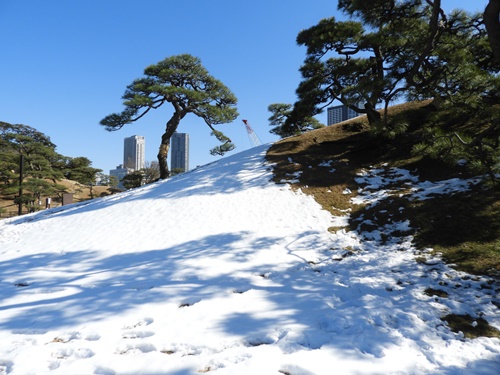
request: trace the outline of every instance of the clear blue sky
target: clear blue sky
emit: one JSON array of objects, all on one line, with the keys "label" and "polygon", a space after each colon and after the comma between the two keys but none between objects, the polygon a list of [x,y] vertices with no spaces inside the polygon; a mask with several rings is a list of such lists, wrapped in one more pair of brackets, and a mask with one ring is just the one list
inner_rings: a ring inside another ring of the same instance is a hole
[{"label": "clear blue sky", "polygon": [[[146,136],[146,160],[155,161],[161,135],[172,112],[170,105],[149,114],[140,121],[113,132],[108,132],[98,123],[105,115],[123,110],[121,97],[127,85],[143,75],[144,68],[169,56],[186,53],[199,57],[210,73],[229,87],[237,95],[239,116],[235,122],[217,127],[233,140],[237,148],[232,153],[248,149],[251,145],[241,120],[246,118],[264,144],[278,139],[269,133],[267,106],[272,103],[294,103],[295,90],[300,80],[299,68],[305,56],[305,49],[296,45],[296,36],[301,30],[314,25],[321,19],[332,16],[340,18],[335,0],[255,0],[251,1],[229,0],[186,0],[182,1],[160,0],[0,0],[0,43],[2,54],[0,66],[0,121],[31,126],[49,136],[60,154],[71,157],[84,156],[105,173],[123,162],[123,138],[133,135]],[[218,144],[206,125],[194,116],[188,116],[181,122],[178,131],[190,134],[190,168],[218,159],[209,155],[209,149]],[[462,8],[469,10],[482,10],[488,1],[443,0],[445,9]],[[326,123],[326,113],[318,119]]]}]

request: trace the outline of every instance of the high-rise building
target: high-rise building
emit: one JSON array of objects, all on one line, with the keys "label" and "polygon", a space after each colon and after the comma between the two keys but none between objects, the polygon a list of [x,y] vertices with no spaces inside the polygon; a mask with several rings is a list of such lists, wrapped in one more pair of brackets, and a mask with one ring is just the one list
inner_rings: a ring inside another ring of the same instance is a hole
[{"label": "high-rise building", "polygon": [[122,179],[128,174],[134,171],[128,168],[124,168],[121,164],[116,167],[116,169],[110,170],[110,176],[114,176],[117,180],[119,189],[124,189],[123,182],[122,184]]},{"label": "high-rise building", "polygon": [[185,172],[189,170],[189,135],[186,133],[179,133],[175,132],[171,139],[171,170],[179,169]]},{"label": "high-rise building", "polygon": [[351,119],[351,118],[358,117],[360,114],[350,108],[343,105],[339,105],[337,106],[327,107],[327,125],[331,125],[334,124]]},{"label": "high-rise building", "polygon": [[144,168],[145,160],[145,137],[135,135],[124,139],[124,152],[123,167],[134,170],[139,170]]}]

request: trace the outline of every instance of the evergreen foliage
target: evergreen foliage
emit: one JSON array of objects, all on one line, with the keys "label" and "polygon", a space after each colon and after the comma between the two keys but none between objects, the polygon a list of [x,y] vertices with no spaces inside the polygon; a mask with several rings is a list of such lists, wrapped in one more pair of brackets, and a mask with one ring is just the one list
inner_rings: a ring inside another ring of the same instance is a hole
[{"label": "evergreen foliage", "polygon": [[311,116],[307,116],[303,118],[297,119],[294,121],[287,121],[292,114],[292,104],[275,103],[268,106],[268,111],[272,113],[268,120],[271,126],[275,127],[269,131],[270,133],[278,135],[282,138],[300,134],[310,130],[318,129],[324,126],[315,118]]},{"label": "evergreen foliage", "polygon": [[90,195],[92,199],[94,197],[93,192],[93,186],[96,185],[98,174],[103,170],[91,167],[92,162],[88,158],[84,157],[77,157],[75,158],[69,158],[68,163],[66,168],[65,177],[69,179],[90,187]]},{"label": "evergreen foliage", "polygon": [[[16,204],[24,205],[30,211],[40,208],[41,204],[40,200],[42,195],[50,195],[62,187],[56,184],[56,180],[62,179],[63,174],[61,169],[52,167],[64,158],[55,151],[56,146],[51,142],[49,137],[31,127],[24,125],[0,122],[0,179],[1,183],[0,192],[4,195],[11,196]],[[20,182],[21,156],[23,167],[23,178]]]},{"label": "evergreen foliage", "polygon": [[219,131],[214,129],[214,125],[228,123],[236,119],[238,114],[236,108],[237,99],[234,95],[223,83],[211,76],[201,63],[200,59],[188,54],[182,54],[167,58],[154,65],[147,67],[144,71],[145,77],[134,80],[127,88],[122,98],[125,109],[120,113],[115,113],[107,116],[99,123],[110,131],[118,130],[127,124],[135,122],[144,116],[152,109],[156,109],[167,103],[171,104],[174,112],[167,122],[165,131],[161,138],[158,159],[161,179],[167,178],[169,174],[167,159],[171,138],[182,120],[187,114],[191,113],[203,119],[214,135],[222,144],[211,150],[212,154],[221,155],[233,149],[234,146],[229,138]]},{"label": "evergreen foliage", "polygon": [[[4,122],[0,122],[0,193],[5,196],[10,196],[16,204],[23,204],[30,212],[42,208],[41,197],[61,196],[67,189],[57,182],[64,178],[72,178],[81,183],[88,184],[95,181],[95,174],[101,170],[90,167],[91,162],[86,158],[70,158],[56,153],[56,145],[51,142],[49,137],[30,126],[18,124],[11,124]],[[21,156],[23,160],[22,182],[20,181],[21,169]],[[85,177],[85,173],[90,174]]]},{"label": "evergreen foliage", "polygon": [[121,179],[121,181],[125,189],[130,189],[140,187],[142,184],[144,175],[142,171],[135,171],[133,172],[128,174]]},{"label": "evergreen foliage", "polygon": [[[334,17],[321,20],[318,24],[300,32],[297,37],[297,44],[307,47],[307,54],[303,65],[300,69],[303,79],[297,89],[298,99],[285,123],[287,127],[301,119],[318,114],[335,101],[339,101],[357,112],[366,114],[373,134],[385,138],[394,139],[404,135],[409,130],[409,123],[388,121],[387,110],[389,104],[399,100],[420,100],[434,98],[443,102],[442,109],[456,113],[458,118],[467,119],[463,128],[444,127],[442,121],[426,124],[414,150],[455,162],[462,159],[480,171],[489,173],[493,180],[498,170],[500,124],[496,107],[500,105],[499,78],[500,65],[493,54],[482,14],[470,14],[459,9],[447,14],[441,9],[441,0],[385,0],[361,1],[339,0],[338,7],[351,18],[347,21],[337,21]],[[376,109],[381,105],[383,110]]]}]

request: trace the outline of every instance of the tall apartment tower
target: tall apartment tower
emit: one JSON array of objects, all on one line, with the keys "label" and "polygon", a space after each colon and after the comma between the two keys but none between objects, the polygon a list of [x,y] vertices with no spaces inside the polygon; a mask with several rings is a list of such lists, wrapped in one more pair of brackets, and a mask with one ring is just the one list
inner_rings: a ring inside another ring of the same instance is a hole
[{"label": "tall apartment tower", "polygon": [[110,170],[109,175],[117,178],[118,183],[117,187],[121,189],[125,189],[124,188],[122,180],[125,176],[134,171],[131,169],[125,168],[120,164],[114,169]]},{"label": "tall apartment tower", "polygon": [[354,118],[359,116],[359,114],[353,110],[343,105],[339,105],[337,106],[327,107],[327,125],[331,125]]},{"label": "tall apartment tower", "polygon": [[144,136],[139,136],[135,135],[124,139],[124,152],[123,167],[128,169],[137,170],[144,168],[145,160],[145,140]]},{"label": "tall apartment tower", "polygon": [[189,135],[186,133],[179,133],[175,132],[171,139],[171,170],[178,169],[182,170],[185,172],[189,170]]}]

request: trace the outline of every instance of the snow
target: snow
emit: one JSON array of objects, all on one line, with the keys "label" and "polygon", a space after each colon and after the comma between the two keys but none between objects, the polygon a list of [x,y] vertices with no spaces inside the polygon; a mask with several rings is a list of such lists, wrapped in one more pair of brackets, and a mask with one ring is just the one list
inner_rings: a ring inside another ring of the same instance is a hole
[{"label": "snow", "polygon": [[[327,228],[347,224],[348,215],[333,217],[309,196],[292,190],[288,184],[272,184],[272,166],[264,161],[267,144],[224,159],[170,179],[116,195],[0,221],[0,374],[188,374],[205,373],[228,374],[494,374],[500,366],[500,340],[491,338],[465,339],[461,333],[453,333],[440,318],[448,313],[465,314],[484,319],[500,329],[500,316],[494,302],[496,289],[483,287],[492,281],[485,277],[472,277],[447,266],[440,258],[414,248],[411,236],[379,242],[380,231],[360,233],[343,229],[331,234]],[[360,190],[352,199],[361,204],[374,204],[389,191],[390,179],[404,179],[416,200],[468,187],[471,182],[452,180],[441,183],[420,183],[409,171],[374,168],[359,176]],[[448,298],[425,295],[425,288],[446,290]],[[409,229],[409,222],[392,223],[388,231]],[[415,261],[416,256],[427,258],[425,263]]]}]

